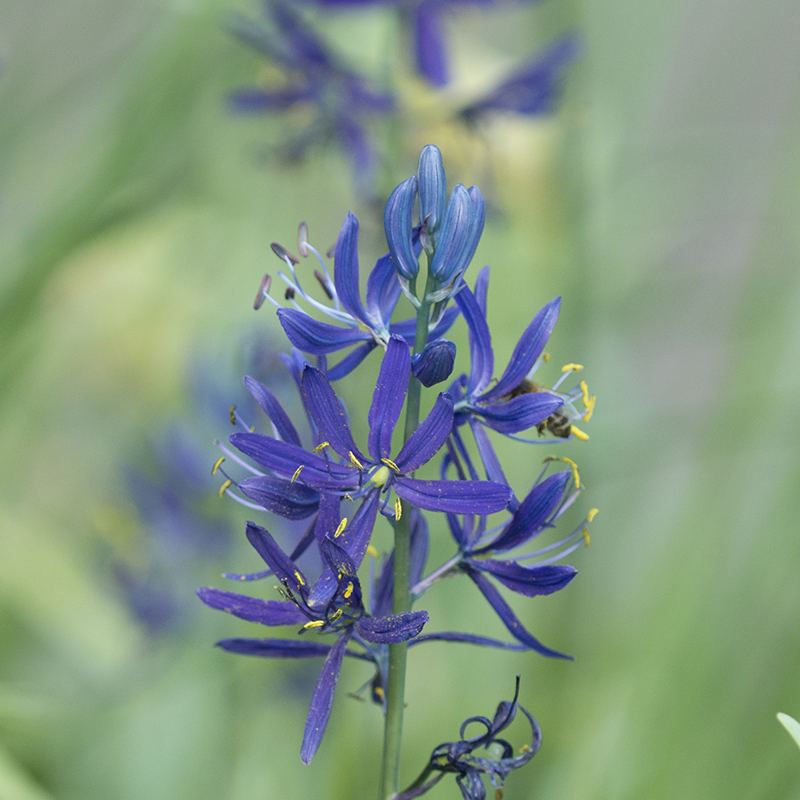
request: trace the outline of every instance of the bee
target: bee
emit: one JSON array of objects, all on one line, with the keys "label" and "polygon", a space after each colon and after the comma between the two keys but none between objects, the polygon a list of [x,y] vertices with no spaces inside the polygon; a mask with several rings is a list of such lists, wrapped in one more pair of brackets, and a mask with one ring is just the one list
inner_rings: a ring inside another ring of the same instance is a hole
[{"label": "bee", "polygon": [[[568,417],[560,411],[556,411],[545,419],[537,424],[537,431],[540,437],[548,430],[553,436],[560,438],[569,438],[572,433],[572,426]],[[549,391],[548,387],[541,386],[525,378],[521,383],[502,398],[507,401],[519,396],[536,392]]]}]

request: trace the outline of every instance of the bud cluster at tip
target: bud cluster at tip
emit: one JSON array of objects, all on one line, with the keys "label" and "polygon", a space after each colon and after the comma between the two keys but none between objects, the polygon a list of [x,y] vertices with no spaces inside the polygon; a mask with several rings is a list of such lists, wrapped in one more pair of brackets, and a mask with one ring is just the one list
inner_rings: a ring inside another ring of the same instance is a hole
[{"label": "bud cluster at tip", "polygon": [[[384,217],[384,225],[392,261],[399,275],[406,280],[415,279],[419,273],[418,250],[413,245],[416,236],[430,258],[430,274],[433,292],[453,282],[467,269],[476,250],[485,223],[485,203],[479,188],[474,185],[468,189],[458,183],[447,198],[445,174],[440,150],[434,145],[427,145],[421,152],[417,176],[413,176],[399,185],[392,194],[386,206]],[[419,198],[419,224],[414,228],[413,217],[418,194]]]}]

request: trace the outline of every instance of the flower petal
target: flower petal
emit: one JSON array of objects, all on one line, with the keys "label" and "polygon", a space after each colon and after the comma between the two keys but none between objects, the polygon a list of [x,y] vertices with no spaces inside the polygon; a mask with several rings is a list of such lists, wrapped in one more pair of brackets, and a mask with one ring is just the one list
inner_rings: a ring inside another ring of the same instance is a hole
[{"label": "flower petal", "polygon": [[439,451],[453,428],[453,400],[447,393],[440,393],[432,409],[426,418],[408,440],[401,450],[395,462],[401,473],[406,474],[411,473],[430,460]]},{"label": "flower petal", "polygon": [[488,405],[470,405],[470,410],[481,416],[489,427],[503,434],[515,433],[526,430],[544,420],[563,405],[563,399],[554,394],[547,392],[537,392],[520,395],[505,402]]},{"label": "flower petal", "polygon": [[507,483],[502,467],[487,433],[483,425],[470,415],[469,421],[474,437],[477,448],[486,472],[487,479],[502,483]]},{"label": "flower petal", "polygon": [[303,372],[301,387],[304,402],[318,427],[320,436],[344,459],[348,459],[351,452],[361,460],[365,460],[354,442],[347,418],[340,402],[327,379],[320,370],[308,365]]},{"label": "flower petal", "polygon": [[438,4],[424,2],[419,5],[414,16],[415,50],[417,67],[421,75],[433,86],[442,87],[449,82],[449,73],[444,43],[443,24],[441,17],[442,12]]},{"label": "flower petal", "polygon": [[401,287],[390,253],[378,259],[368,278],[366,293],[366,309],[375,321],[380,320],[384,326],[388,327],[392,314],[401,294]]},{"label": "flower petal", "polygon": [[267,600],[245,596],[237,593],[204,587],[197,590],[196,594],[209,607],[224,611],[245,620],[269,626],[293,625],[306,622],[307,618],[293,603],[287,601]]},{"label": "flower petal", "polygon": [[507,505],[512,493],[511,487],[489,481],[468,481],[452,480],[428,481],[403,478],[395,480],[394,487],[397,495],[413,505],[423,509],[461,514],[488,514],[503,510]]},{"label": "flower petal", "polygon": [[358,620],[355,626],[358,633],[368,642],[389,644],[406,641],[418,635],[429,619],[428,611],[416,611],[414,612],[404,612],[383,617],[363,617]]},{"label": "flower petal", "polygon": [[318,321],[309,315],[295,309],[280,308],[277,312],[281,324],[291,343],[301,351],[317,355],[333,352],[348,346],[372,339],[372,333],[353,327],[342,327]]},{"label": "flower petal", "polygon": [[301,751],[301,761],[307,765],[311,762],[321,743],[329,718],[342,661],[350,633],[344,633],[331,648],[325,661],[313,694],[306,723]]},{"label": "flower petal", "polygon": [[358,220],[352,212],[348,212],[339,234],[335,250],[334,263],[334,282],[336,290],[342,305],[353,317],[371,328],[371,323],[361,302],[360,295],[359,266],[357,249],[359,226]]},{"label": "flower petal", "polygon": [[400,336],[392,336],[389,341],[381,365],[376,387],[368,415],[369,427],[369,436],[368,443],[369,451],[375,461],[389,457],[391,453],[392,435],[404,405],[408,387],[411,357],[408,344]]},{"label": "flower petal", "polygon": [[568,470],[552,475],[535,485],[517,509],[509,523],[493,543],[472,552],[476,554],[491,551],[511,550],[523,544],[541,531],[561,502],[571,474]]},{"label": "flower petal", "polygon": [[482,392],[491,381],[494,369],[491,336],[485,315],[476,298],[465,284],[460,292],[456,294],[454,299],[464,318],[468,327],[471,367],[467,388],[468,395],[474,396]]},{"label": "flower petal", "polygon": [[281,439],[296,445],[300,446],[300,439],[289,417],[273,393],[265,386],[250,376],[246,376],[244,382],[246,387],[273,424]]},{"label": "flower petal", "polygon": [[572,657],[551,649],[543,645],[527,631],[495,587],[491,584],[489,580],[475,570],[465,565],[463,569],[476,584],[484,596],[496,612],[509,631],[516,639],[542,655],[550,657],[561,658],[573,660]]},{"label": "flower petal", "polygon": [[522,382],[543,350],[556,324],[560,310],[561,298],[557,297],[544,306],[536,315],[523,334],[516,346],[505,372],[496,385],[484,394],[479,400],[483,401],[500,398],[509,393]]},{"label": "flower petal", "polygon": [[415,638],[408,646],[414,646],[418,644],[430,641],[443,641],[467,643],[476,645],[508,650],[525,651],[529,649],[526,645],[513,643],[508,643],[486,637],[466,633],[450,632],[439,632],[441,633],[423,634]]},{"label": "flower petal", "polygon": [[229,442],[242,452],[263,466],[285,477],[292,477],[300,466],[303,467],[302,482],[318,488],[337,489],[345,489],[356,486],[357,481],[352,470],[330,462],[295,445],[255,433],[236,433],[229,436]]},{"label": "flower petal", "polygon": [[577,570],[570,566],[553,564],[527,567],[521,565],[514,561],[489,559],[481,560],[469,559],[469,563],[476,569],[489,573],[513,591],[529,597],[552,594],[566,586],[577,574]]},{"label": "flower petal", "polygon": [[296,520],[309,517],[318,509],[320,496],[317,490],[298,482],[292,483],[288,480],[266,476],[253,476],[242,481],[237,485],[243,494],[268,510],[285,518]]},{"label": "flower petal", "polygon": [[251,544],[279,579],[303,597],[307,596],[309,588],[306,580],[295,564],[281,549],[267,530],[251,522],[247,522],[246,535]]},{"label": "flower petal", "polygon": [[245,655],[273,658],[307,658],[328,656],[332,646],[325,644],[293,639],[270,639],[230,638],[217,642],[217,646],[229,652]]}]

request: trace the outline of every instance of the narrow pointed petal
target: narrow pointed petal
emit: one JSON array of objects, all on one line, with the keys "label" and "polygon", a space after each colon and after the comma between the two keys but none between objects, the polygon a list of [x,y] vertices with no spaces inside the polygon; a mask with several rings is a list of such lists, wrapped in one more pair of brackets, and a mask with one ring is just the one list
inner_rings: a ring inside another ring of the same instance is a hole
[{"label": "narrow pointed petal", "polygon": [[359,226],[358,221],[352,212],[348,212],[339,234],[336,246],[334,260],[334,283],[342,305],[352,316],[371,328],[370,321],[362,305],[360,297],[359,266],[357,249]]},{"label": "narrow pointed petal", "polygon": [[318,510],[320,494],[317,490],[297,482],[292,483],[288,480],[266,476],[255,476],[241,481],[238,486],[244,495],[265,508],[287,519],[299,520],[309,517]]},{"label": "narrow pointed petal", "polygon": [[465,284],[461,291],[455,295],[455,301],[467,324],[468,330],[471,364],[471,370],[467,387],[468,394],[474,396],[481,392],[488,386],[492,379],[494,369],[491,336],[484,312],[481,308],[476,298]]},{"label": "narrow pointed petal", "polygon": [[446,187],[446,180],[441,151],[433,144],[424,146],[420,154],[418,171],[420,220],[423,223],[427,222],[427,229],[430,234],[435,233],[440,226],[444,216],[447,198]]},{"label": "narrow pointed petal", "polygon": [[430,413],[408,440],[401,450],[395,462],[401,473],[406,474],[411,473],[430,460],[441,448],[451,431],[453,424],[453,400],[447,393],[440,393]]},{"label": "narrow pointed petal", "polygon": [[333,535],[337,528],[341,520],[340,511],[341,501],[338,496],[322,494],[320,498],[319,513],[316,522],[314,532],[314,537],[319,545],[327,535]]},{"label": "narrow pointed petal", "polygon": [[384,227],[387,240],[394,267],[401,276],[407,280],[415,278],[419,271],[419,265],[412,241],[413,213],[417,190],[417,176],[412,176],[395,188],[386,205],[384,215]]},{"label": "narrow pointed petal", "polygon": [[456,355],[456,347],[454,343],[443,338],[439,338],[428,343],[421,353],[414,355],[412,359],[412,370],[414,375],[425,387],[429,388],[446,380],[452,373]]},{"label": "narrow pointed petal", "polygon": [[244,382],[246,387],[273,424],[281,439],[296,445],[300,446],[300,439],[289,417],[273,393],[265,386],[250,376],[246,376]]},{"label": "narrow pointed petal", "polygon": [[210,588],[199,588],[196,593],[201,600],[209,607],[224,611],[245,620],[271,626],[295,625],[304,623],[308,618],[291,602],[254,598],[236,593]]},{"label": "narrow pointed petal", "polygon": [[338,574],[339,577],[344,576],[351,578],[356,578],[357,567],[344,549],[334,542],[331,536],[326,536],[320,544],[320,550],[323,557],[332,571]]},{"label": "narrow pointed petal", "polygon": [[513,561],[489,559],[470,559],[469,562],[475,569],[489,573],[513,591],[529,597],[552,594],[568,585],[577,574],[577,570],[570,566],[564,565],[548,565],[525,567]]},{"label": "narrow pointed petal", "polygon": [[345,489],[356,486],[353,471],[335,464],[326,462],[323,457],[313,454],[298,446],[258,434],[250,433],[237,433],[229,436],[229,442],[246,455],[255,461],[280,475],[291,478],[299,467],[303,465],[302,482],[318,488],[337,489]]},{"label": "narrow pointed petal", "polygon": [[321,743],[330,715],[339,674],[349,635],[344,633],[331,648],[325,661],[313,694],[307,719],[301,751],[301,761],[307,765],[311,762]]},{"label": "narrow pointed petal", "polygon": [[361,460],[365,460],[354,442],[344,410],[330,384],[320,370],[308,366],[304,369],[301,385],[304,402],[315,421],[322,439],[329,442],[332,448],[344,459],[348,459],[351,452]]},{"label": "narrow pointed petal", "polygon": [[475,551],[474,554],[491,551],[498,552],[513,549],[523,544],[541,531],[562,501],[567,484],[571,475],[570,471],[563,471],[550,476],[535,486],[522,502],[509,523],[494,542],[487,546]]},{"label": "narrow pointed petal", "polygon": [[441,633],[423,634],[413,639],[408,646],[414,646],[421,643],[433,641],[443,641],[467,643],[482,646],[508,650],[525,651],[529,649],[526,645],[514,643],[508,643],[489,638],[466,633],[450,632],[439,632]]},{"label": "narrow pointed petal", "polygon": [[342,327],[318,321],[309,315],[294,309],[280,308],[277,312],[281,324],[291,343],[301,351],[317,355],[330,353],[352,345],[372,339],[372,333],[353,327]]},{"label": "narrow pointed petal", "polygon": [[485,469],[487,479],[497,482],[507,484],[508,482],[490,439],[483,425],[472,416],[470,416],[469,421],[480,457]]},{"label": "narrow pointed petal", "polygon": [[489,514],[505,509],[511,497],[512,490],[507,486],[489,481],[426,481],[403,478],[395,480],[394,487],[397,495],[411,504],[423,509],[460,514]]},{"label": "narrow pointed petal", "polygon": [[470,567],[464,567],[467,573],[496,612],[509,631],[516,639],[542,655],[550,657],[572,659],[572,657],[546,647],[528,632],[495,587],[490,582],[486,577]]},{"label": "narrow pointed petal", "polygon": [[470,409],[484,419],[486,424],[493,429],[504,434],[517,433],[528,429],[544,420],[563,405],[563,400],[556,395],[548,392],[536,392],[531,394],[520,395],[505,402],[488,405],[471,405]]},{"label": "narrow pointed petal", "polygon": [[442,14],[439,4],[422,2],[414,15],[415,49],[417,67],[421,75],[433,86],[440,87],[447,85],[449,78],[449,73],[444,42]]},{"label": "narrow pointed petal", "polygon": [[366,309],[375,321],[380,320],[387,328],[392,314],[401,294],[401,287],[390,253],[377,260],[376,264],[368,277],[366,295]]},{"label": "narrow pointed petal", "polygon": [[408,344],[400,336],[392,336],[389,341],[381,365],[376,387],[368,415],[369,427],[369,436],[368,443],[369,451],[374,460],[378,461],[391,455],[392,434],[402,411],[407,392],[411,358]]},{"label": "narrow pointed petal", "polygon": [[280,581],[285,581],[291,589],[304,597],[308,594],[309,587],[305,578],[294,563],[277,544],[267,530],[251,522],[247,522],[246,533],[248,540]]},{"label": "narrow pointed petal", "polygon": [[383,617],[362,617],[356,624],[356,630],[365,640],[375,643],[391,644],[406,641],[418,635],[429,619],[428,613],[424,610],[414,612],[404,612]]},{"label": "narrow pointed petal", "polygon": [[522,382],[543,350],[556,324],[560,310],[561,298],[557,297],[544,306],[535,316],[516,346],[505,372],[496,385],[482,396],[481,400],[499,399],[510,392]]},{"label": "narrow pointed petal", "polygon": [[218,641],[217,646],[229,652],[245,655],[272,658],[303,658],[324,657],[328,655],[331,649],[330,645],[294,639],[268,639],[231,638]]},{"label": "narrow pointed petal", "polygon": [[488,303],[488,289],[490,274],[490,267],[487,265],[482,268],[478,274],[475,285],[474,296],[482,313],[486,318]]},{"label": "narrow pointed petal", "polygon": [[377,346],[376,342],[372,340],[358,346],[328,370],[327,375],[329,381],[337,381],[351,373]]}]

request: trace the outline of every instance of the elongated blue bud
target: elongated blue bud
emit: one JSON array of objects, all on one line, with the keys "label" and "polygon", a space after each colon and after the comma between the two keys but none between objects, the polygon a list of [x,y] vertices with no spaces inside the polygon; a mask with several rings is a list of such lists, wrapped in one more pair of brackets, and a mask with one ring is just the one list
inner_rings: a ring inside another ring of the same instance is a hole
[{"label": "elongated blue bud", "polygon": [[422,352],[412,357],[412,372],[425,387],[430,387],[447,379],[452,374],[456,353],[456,345],[452,342],[443,338],[439,338],[427,344]]},{"label": "elongated blue bud", "polygon": [[459,268],[459,258],[461,253],[465,248],[465,238],[469,237],[473,226],[472,221],[472,200],[463,184],[458,183],[452,190],[447,204],[440,234],[430,269],[432,275],[441,283],[446,283],[449,279]]},{"label": "elongated blue bud", "polygon": [[423,225],[427,221],[427,230],[429,234],[435,233],[441,225],[445,212],[447,196],[446,189],[446,181],[441,152],[435,145],[428,145],[421,151],[418,170],[420,213],[420,221]]},{"label": "elongated blue bud", "polygon": [[419,264],[412,243],[413,211],[418,188],[417,176],[412,176],[395,188],[386,205],[384,216],[384,224],[387,241],[394,266],[398,273],[407,280],[415,278],[419,271]]}]

